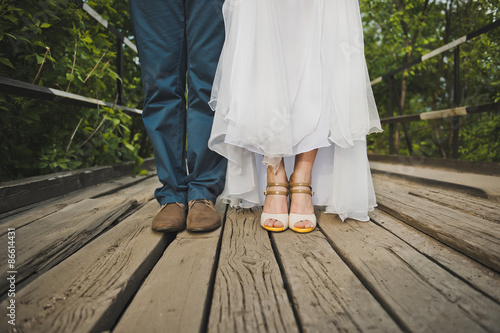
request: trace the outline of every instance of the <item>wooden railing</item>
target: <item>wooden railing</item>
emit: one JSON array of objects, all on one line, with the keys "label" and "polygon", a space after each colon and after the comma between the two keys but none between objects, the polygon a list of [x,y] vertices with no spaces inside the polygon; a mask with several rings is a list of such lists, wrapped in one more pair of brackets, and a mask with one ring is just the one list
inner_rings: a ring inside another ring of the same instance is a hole
[{"label": "wooden railing", "polygon": [[[414,60],[371,81],[372,86],[384,81],[388,81],[389,90],[388,92],[389,102],[388,109],[389,117],[381,119],[382,124],[389,124],[389,154],[396,154],[394,135],[395,135],[394,123],[401,123],[409,153],[413,156],[413,150],[409,133],[405,123],[411,121],[436,119],[452,117],[452,157],[458,159],[460,122],[458,117],[470,114],[484,112],[496,112],[500,110],[500,103],[489,103],[480,105],[466,106],[460,106],[462,100],[460,82],[460,45],[490,31],[500,27],[500,21],[496,21],[457,39],[430,52],[421,56]],[[452,49],[454,53],[454,69],[453,106],[448,109],[425,112],[411,115],[404,115],[402,107],[395,98],[397,94],[395,83],[395,75],[431,58]],[[394,104],[397,105],[398,116],[394,116]]]}]

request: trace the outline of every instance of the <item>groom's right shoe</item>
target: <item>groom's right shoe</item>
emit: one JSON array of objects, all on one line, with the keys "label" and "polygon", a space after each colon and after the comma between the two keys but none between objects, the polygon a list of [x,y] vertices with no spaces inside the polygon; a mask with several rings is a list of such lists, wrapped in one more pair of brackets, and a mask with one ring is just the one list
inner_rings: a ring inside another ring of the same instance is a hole
[{"label": "groom's right shoe", "polygon": [[167,232],[176,232],[184,230],[186,227],[186,205],[179,203],[169,203],[162,206],[160,210],[154,218],[152,224],[152,229],[156,231]]},{"label": "groom's right shoe", "polygon": [[213,202],[207,199],[196,199],[188,202],[189,210],[187,220],[187,230],[191,232],[206,232],[214,230],[221,226],[221,218],[216,210]]}]

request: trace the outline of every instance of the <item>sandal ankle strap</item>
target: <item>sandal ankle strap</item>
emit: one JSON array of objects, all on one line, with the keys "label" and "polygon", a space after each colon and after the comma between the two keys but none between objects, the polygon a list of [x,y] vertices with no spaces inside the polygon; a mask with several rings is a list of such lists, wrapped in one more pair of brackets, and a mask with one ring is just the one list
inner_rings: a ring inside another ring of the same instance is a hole
[{"label": "sandal ankle strap", "polygon": [[290,193],[301,193],[308,194],[312,196],[314,195],[314,191],[310,190],[298,189],[292,189],[291,188]]},{"label": "sandal ankle strap", "polygon": [[281,195],[288,196],[289,192],[287,191],[272,191],[266,190],[265,192],[264,190],[264,195]]},{"label": "sandal ankle strap", "polygon": [[[267,183],[266,190],[264,191],[264,195],[281,195],[288,196],[289,192],[289,184],[287,183],[281,183],[275,182],[277,183]],[[280,187],[284,187],[288,190],[285,191],[273,190],[268,190],[270,186],[271,187],[276,187],[274,186]]]},{"label": "sandal ankle strap", "polygon": [[310,183],[292,183],[288,185],[290,186],[290,188],[301,186],[305,187],[309,187],[311,190],[312,188]]},{"label": "sandal ankle strap", "polygon": [[[312,190],[311,184],[309,183],[291,183],[289,192],[292,193],[302,193],[309,194],[313,197],[314,193]],[[294,189],[294,187],[306,187],[310,188],[308,190],[304,189]]]}]

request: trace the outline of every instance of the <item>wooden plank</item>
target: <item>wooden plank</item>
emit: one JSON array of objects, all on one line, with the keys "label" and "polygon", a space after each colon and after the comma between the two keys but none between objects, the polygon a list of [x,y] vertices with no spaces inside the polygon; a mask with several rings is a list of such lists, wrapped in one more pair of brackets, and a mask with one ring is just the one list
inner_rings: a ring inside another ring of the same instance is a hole
[{"label": "wooden plank", "polygon": [[93,197],[97,199],[105,200],[110,197],[117,196],[124,196],[129,198],[133,198],[137,203],[142,204],[154,199],[154,192],[155,188],[161,185],[156,177],[151,177],[141,182],[129,187],[124,188],[119,191],[103,196],[100,195]]},{"label": "wooden plank", "polygon": [[[0,213],[8,212],[25,206],[66,194],[84,188],[106,182],[111,180],[130,175],[134,166],[130,161],[125,163],[108,166],[102,166],[57,173],[46,175],[33,177],[2,183],[0,186]],[[146,166],[150,163],[148,159]]]},{"label": "wooden plank", "polygon": [[[17,281],[19,282],[36,272],[52,267],[69,256],[97,235],[133,205],[135,201],[125,197],[113,197],[108,200],[92,199],[87,199],[73,205],[68,206],[58,212],[26,226],[16,230],[16,259]],[[0,294],[8,289],[7,273],[4,269],[0,274]],[[7,251],[1,251],[0,256],[0,262],[7,263]],[[7,244],[7,235],[2,235],[0,239],[0,244]]]},{"label": "wooden plank", "polygon": [[336,215],[324,214],[320,216],[320,228],[330,240],[336,251],[377,298],[398,322],[405,332],[474,332],[497,331],[500,326],[500,305],[448,272],[395,236],[371,222],[361,222],[350,220],[344,224]]},{"label": "wooden plank", "polygon": [[[16,331],[43,332],[98,332],[110,330],[129,300],[139,287],[143,279],[154,265],[163,252],[172,237],[151,231],[151,220],[158,210],[158,203],[151,201],[137,212],[38,278],[16,293],[16,303],[18,307],[16,322]],[[6,320],[1,320],[0,332],[7,328]],[[6,299],[1,306],[6,306]]]},{"label": "wooden plank", "polygon": [[[134,205],[143,204],[152,199],[154,186],[158,185],[157,179],[153,177],[133,186],[128,187],[110,195],[93,199],[86,199],[65,207],[57,212],[20,228],[16,230],[16,248],[19,273],[16,280],[21,281],[33,273],[46,270],[63,260],[97,235],[126,212]],[[8,283],[4,278],[0,283],[0,294],[5,291]],[[0,260],[6,261],[7,251],[0,255]],[[0,237],[0,241],[7,241],[7,234]],[[3,278],[6,272],[0,272],[0,278]],[[8,223],[6,227],[11,227]]]},{"label": "wooden plank", "polygon": [[[65,196],[47,200],[41,203],[33,204],[22,211],[18,211],[17,214],[6,214],[0,217],[0,235],[6,234],[8,228],[18,228],[36,221],[44,217],[61,210],[69,205],[74,204],[85,199],[98,197],[107,194],[111,194],[123,189],[139,183],[145,180],[152,187],[158,182],[155,177],[126,177],[120,179],[79,190],[71,193]],[[152,190],[149,191],[151,198],[153,194]]]},{"label": "wooden plank", "polygon": [[372,86],[377,84],[383,81],[383,77],[381,76],[380,76],[376,78],[371,81],[371,84]]},{"label": "wooden plank", "polygon": [[[118,323],[112,332],[138,332],[142,331],[151,332],[202,332],[206,323],[208,309],[215,271],[222,228],[208,233],[191,233],[184,231],[178,234],[176,238],[168,247],[145,281]],[[216,208],[223,219],[226,208],[225,204],[218,202]]]},{"label": "wooden plank", "polygon": [[467,214],[406,193],[398,186],[382,183],[376,185],[377,200],[380,208],[395,217],[457,250],[493,269],[500,273],[500,224]]},{"label": "wooden plank", "polygon": [[392,177],[388,175],[377,174],[373,177],[375,186],[377,188],[390,183],[394,188],[398,187],[408,193],[415,196],[421,197],[432,202],[449,207],[453,209],[491,221],[496,222],[500,222],[500,209],[497,203],[491,200],[474,196],[468,195],[464,193],[440,187],[421,184],[396,177]]},{"label": "wooden plank", "polygon": [[3,185],[0,189],[0,213],[6,212],[47,199],[48,199],[74,191],[82,188],[79,174],[68,172],[69,173],[64,173],[52,178],[39,178],[21,183],[15,182],[11,184]]},{"label": "wooden plank", "polygon": [[208,332],[298,332],[299,330],[284,286],[282,277],[272,249],[268,234],[259,224],[261,209],[230,209],[227,214],[219,263],[216,275],[214,292],[208,326]]},{"label": "wooden plank", "polygon": [[[101,166],[96,167],[33,177],[23,179],[5,183],[0,188],[0,212],[4,212],[28,205],[68,193],[76,190],[108,181],[117,177],[114,166]],[[127,165],[129,169],[128,174],[131,174],[131,166]]]},{"label": "wooden plank", "polygon": [[482,162],[461,160],[437,158],[432,158],[421,156],[408,156],[392,155],[372,154],[368,154],[369,162],[378,162],[401,165],[416,166],[428,168],[434,168],[443,170],[447,170],[455,172],[473,173],[494,176],[500,176],[500,163],[496,162]]},{"label": "wooden plank", "polygon": [[423,55],[422,56],[422,61],[425,61],[446,51],[456,47],[463,43],[467,42],[467,36],[463,36],[451,42],[438,48],[433,50],[430,52]]},{"label": "wooden plank", "polygon": [[441,110],[425,112],[420,113],[420,119],[423,120],[442,119],[457,116],[463,116],[467,115],[467,112],[466,107],[455,107],[457,108],[453,108]]},{"label": "wooden plank", "polygon": [[331,247],[326,238],[318,229],[309,234],[300,234],[289,232],[271,234],[293,298],[293,302],[297,309],[303,332],[400,332],[401,330],[382,307]]},{"label": "wooden plank", "polygon": [[431,111],[423,112],[417,114],[409,115],[404,115],[393,117],[383,118],[380,120],[382,125],[393,123],[406,122],[418,120],[423,120],[442,119],[457,116],[465,116],[469,114],[479,113],[486,112],[496,112],[500,110],[500,101],[495,103],[490,103],[478,105],[458,107],[449,109]]},{"label": "wooden plank", "polygon": [[451,208],[465,213],[471,215],[494,222],[500,223],[500,210],[498,204],[490,200],[482,198],[471,196],[457,192],[442,190],[421,188],[423,189],[412,188],[408,193],[411,195],[417,196],[433,202],[437,204]]},{"label": "wooden plank", "polygon": [[407,166],[399,166],[388,163],[370,162],[372,174],[379,174],[390,175],[391,178],[399,178],[424,185],[443,188],[478,197],[492,199],[498,201],[500,200],[500,192],[495,184],[500,182],[500,178],[481,175],[473,175],[469,174],[466,176],[458,172],[451,172],[447,171],[421,167]]},{"label": "wooden plank", "polygon": [[423,254],[430,258],[446,269],[484,293],[500,303],[500,274],[486,267],[474,260],[448,247],[442,243],[424,234],[378,209],[377,209],[369,215],[376,224],[389,231]]}]

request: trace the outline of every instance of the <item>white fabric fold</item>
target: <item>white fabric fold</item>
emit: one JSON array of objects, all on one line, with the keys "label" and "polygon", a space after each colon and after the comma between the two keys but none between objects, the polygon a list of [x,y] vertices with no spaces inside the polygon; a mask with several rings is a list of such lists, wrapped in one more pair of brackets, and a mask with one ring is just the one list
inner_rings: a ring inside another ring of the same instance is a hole
[{"label": "white fabric fold", "polygon": [[327,212],[337,213],[343,220],[350,217],[360,220],[368,220],[367,214],[376,204],[366,153],[366,134],[380,132],[381,128],[364,57],[362,29],[358,1],[351,0],[226,0],[223,9],[226,32],[226,38],[215,77],[210,105],[216,112],[209,147],[228,159],[226,187],[221,197],[232,205],[245,208],[264,204],[266,165],[276,167],[284,157],[288,175],[293,169],[293,155],[319,148],[313,174],[314,204],[327,206]]}]

